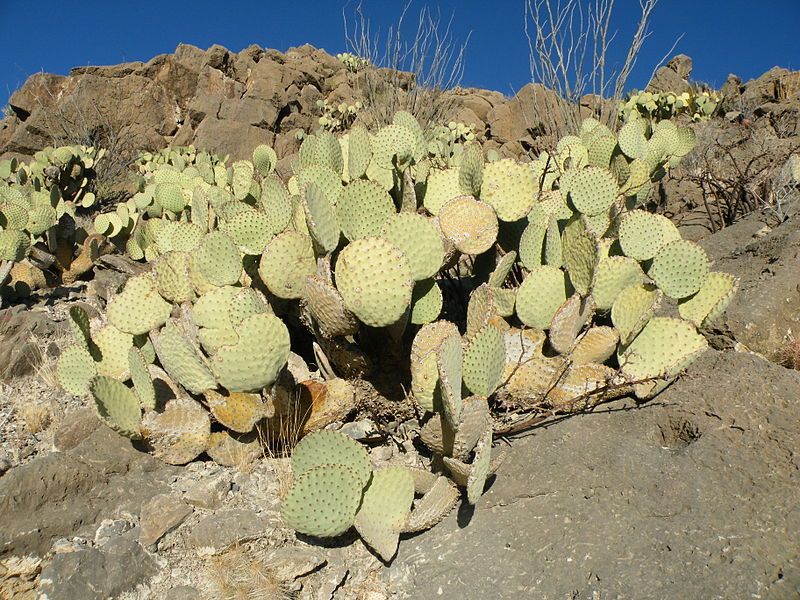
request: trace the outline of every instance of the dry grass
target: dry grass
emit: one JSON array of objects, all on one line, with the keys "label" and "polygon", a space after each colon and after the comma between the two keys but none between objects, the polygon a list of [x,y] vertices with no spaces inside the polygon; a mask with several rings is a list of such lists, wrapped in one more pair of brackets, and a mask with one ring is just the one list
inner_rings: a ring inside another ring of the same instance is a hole
[{"label": "dry grass", "polygon": [[23,404],[17,408],[17,413],[19,418],[24,424],[26,428],[30,433],[35,434],[42,432],[48,428],[53,423],[53,413],[49,405],[42,403],[32,403],[30,404]]},{"label": "dry grass", "polygon": [[779,364],[788,368],[800,371],[800,339],[790,335],[789,338],[779,354]]},{"label": "dry grass", "polygon": [[211,593],[209,597],[221,600],[290,600],[296,596],[288,589],[283,581],[279,580],[264,560],[253,552],[240,546],[235,546],[226,552],[209,560],[206,574]]}]

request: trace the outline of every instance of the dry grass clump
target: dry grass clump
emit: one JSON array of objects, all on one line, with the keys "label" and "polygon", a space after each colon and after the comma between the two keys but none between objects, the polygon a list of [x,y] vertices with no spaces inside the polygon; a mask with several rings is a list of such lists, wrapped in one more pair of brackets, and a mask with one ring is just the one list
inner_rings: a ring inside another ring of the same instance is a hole
[{"label": "dry grass clump", "polygon": [[796,370],[800,370],[800,339],[790,335],[785,345],[779,354],[779,363],[788,368]]},{"label": "dry grass clump", "polygon": [[221,600],[291,600],[295,596],[262,559],[248,549],[241,547],[235,547],[226,552],[209,560],[207,571],[207,579],[211,593],[209,597]]},{"label": "dry grass clump", "polygon": [[24,404],[18,407],[17,412],[20,419],[31,434],[36,434],[41,432],[48,428],[53,422],[53,413],[49,405],[42,403],[31,403],[29,404]]}]

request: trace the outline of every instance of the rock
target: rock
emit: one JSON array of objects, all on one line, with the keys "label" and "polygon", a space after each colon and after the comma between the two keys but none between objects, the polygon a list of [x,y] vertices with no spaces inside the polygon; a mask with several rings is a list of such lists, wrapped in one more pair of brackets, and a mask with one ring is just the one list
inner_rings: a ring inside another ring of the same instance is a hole
[{"label": "rock", "polygon": [[387,574],[399,595],[424,598],[446,597],[515,599],[520,598],[735,598],[755,595],[776,600],[800,595],[798,546],[792,533],[800,528],[800,513],[793,509],[800,479],[796,449],[800,443],[796,399],[800,397],[800,375],[752,355],[711,351],[698,360],[681,379],[657,398],[637,409],[633,403],[617,403],[533,431],[515,442],[489,489],[473,511],[462,508],[428,533],[401,542],[398,555]]},{"label": "rock", "polygon": [[326,563],[326,559],[320,550],[306,546],[287,546],[267,552],[264,557],[264,563],[268,565],[275,578],[281,581],[290,581],[306,575]]},{"label": "rock", "polygon": [[32,373],[41,362],[42,353],[37,344],[35,337],[45,338],[51,336],[60,328],[46,311],[40,309],[30,310],[23,304],[0,310],[0,381],[6,381]]},{"label": "rock", "polygon": [[280,525],[280,518],[277,514],[261,513],[244,509],[229,509],[208,516],[203,519],[192,528],[187,539],[187,544],[198,552],[202,556],[218,554],[234,544],[249,541],[266,535],[272,529]]},{"label": "rock", "polygon": [[715,328],[736,341],[772,360],[780,360],[780,355],[790,336],[800,336],[800,284],[797,277],[800,267],[800,206],[787,206],[789,219],[762,236],[766,218],[758,213],[751,214],[739,222],[700,242],[714,262],[714,270],[733,273],[740,277],[739,289],[722,318],[715,324]]},{"label": "rock", "polygon": [[169,590],[168,597],[171,600],[197,600],[202,597],[201,592],[195,587],[182,585]]},{"label": "rock", "polygon": [[223,473],[208,481],[201,480],[195,483],[185,492],[183,497],[184,501],[193,506],[204,509],[213,510],[221,506],[231,488],[231,481],[230,477],[227,473]]},{"label": "rock", "polygon": [[681,54],[670,60],[667,65],[659,68],[645,90],[653,92],[671,92],[679,94],[685,92],[690,92],[692,88],[688,81],[692,68],[692,59],[685,55]]},{"label": "rock", "polygon": [[130,442],[103,425],[72,449],[39,457],[10,471],[0,479],[0,558],[12,554],[18,555],[31,553],[41,555],[48,551],[54,539],[73,535],[81,528],[98,522],[103,518],[110,518],[127,513],[138,515],[142,505],[156,495],[169,491],[168,480],[179,469],[167,465],[133,447]]},{"label": "rock", "polygon": [[486,117],[491,137],[503,143],[531,139],[543,133],[551,134],[556,130],[561,131],[567,126],[561,111],[562,102],[555,93],[538,84],[531,83],[523,87],[514,97],[490,110]]},{"label": "rock", "polygon": [[339,430],[346,435],[358,441],[363,440],[378,432],[378,430],[374,422],[369,419],[361,419],[361,420],[344,423]]},{"label": "rock", "polygon": [[134,526],[134,522],[129,519],[104,519],[100,524],[95,534],[94,541],[95,546],[104,546],[111,540],[118,537],[131,530]]},{"label": "rock", "polygon": [[159,494],[154,497],[142,507],[140,523],[139,542],[144,548],[151,548],[165,535],[179,526],[193,511],[192,507],[186,504],[177,493]]},{"label": "rock", "polygon": [[132,589],[157,573],[157,561],[144,551],[135,541],[123,538],[118,538],[108,543],[103,549],[89,548],[74,552],[55,555],[49,564],[43,568],[39,583],[40,598],[51,600],[73,600],[77,598],[84,600],[107,600]]},{"label": "rock", "polygon": [[97,415],[97,411],[93,408],[85,407],[65,416],[64,420],[59,424],[54,433],[53,444],[55,450],[59,452],[65,452],[76,447],[102,425]]}]

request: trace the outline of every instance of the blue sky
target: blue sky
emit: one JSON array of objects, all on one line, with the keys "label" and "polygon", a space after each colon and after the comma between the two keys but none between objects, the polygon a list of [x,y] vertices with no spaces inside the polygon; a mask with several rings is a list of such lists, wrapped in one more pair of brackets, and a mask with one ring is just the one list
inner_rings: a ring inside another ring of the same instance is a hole
[{"label": "blue sky", "polygon": [[[72,66],[107,64],[148,59],[159,53],[172,52],[179,42],[190,43],[205,48],[216,42],[237,51],[253,43],[281,50],[306,42],[334,53],[345,50],[342,10],[345,0],[276,2],[243,0],[145,3],[122,0],[82,0],[70,3],[41,0],[32,4],[11,0],[0,1],[0,104],[33,73],[41,71],[66,74]],[[731,71],[748,80],[777,65],[800,70],[800,0],[762,0],[756,3],[733,0],[707,0],[700,2],[660,0],[652,19],[652,32],[629,83],[636,88],[646,84],[653,67],[683,33],[676,50],[694,57],[694,78],[720,86]],[[424,5],[438,8],[443,16],[453,15],[454,38],[461,41],[471,32],[462,84],[512,93],[530,80],[527,44],[523,31],[523,0],[440,0],[433,2],[413,1],[411,14]],[[379,0],[363,0],[363,8],[375,29],[396,22],[402,3]],[[615,25],[620,43],[628,40],[638,8],[639,0],[616,0]]]}]

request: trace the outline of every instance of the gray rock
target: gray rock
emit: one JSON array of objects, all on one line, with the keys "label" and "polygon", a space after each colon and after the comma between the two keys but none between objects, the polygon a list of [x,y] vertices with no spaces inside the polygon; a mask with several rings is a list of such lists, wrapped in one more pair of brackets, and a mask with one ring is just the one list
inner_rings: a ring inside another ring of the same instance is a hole
[{"label": "gray rock", "polygon": [[85,526],[126,513],[138,515],[142,505],[157,494],[169,491],[167,481],[170,475],[179,471],[134,448],[129,441],[104,426],[94,431],[74,448],[65,452],[46,455],[11,470],[0,479],[0,558],[13,554],[36,554],[41,556],[48,551],[54,539],[73,535]]},{"label": "gray rock", "polygon": [[179,586],[169,590],[168,595],[169,600],[197,600],[203,597],[202,596],[201,592],[197,589],[191,586]]},{"label": "gray rock", "polygon": [[129,519],[104,519],[100,524],[95,533],[94,542],[96,546],[103,546],[111,540],[120,536],[129,531],[134,527],[134,523]]},{"label": "gray rock", "polygon": [[188,545],[196,550],[199,555],[205,556],[217,554],[234,544],[252,540],[267,535],[270,530],[280,525],[280,519],[277,514],[267,513],[257,513],[251,510],[241,509],[232,509],[209,515],[194,526],[190,532],[187,539]]},{"label": "gray rock", "polygon": [[227,473],[223,473],[208,481],[200,480],[189,487],[184,494],[184,501],[193,506],[204,509],[213,510],[221,506],[231,488],[231,481],[230,477]]},{"label": "gray rock", "polygon": [[139,542],[143,547],[148,548],[155,545],[162,537],[179,526],[193,511],[192,507],[186,504],[177,493],[159,494],[154,497],[142,507],[140,523]]},{"label": "gray rock", "polygon": [[56,554],[47,566],[43,568],[39,583],[40,598],[51,600],[107,600],[132,589],[157,573],[157,561],[148,554],[134,541],[122,537],[109,542],[102,550],[94,548],[88,548],[72,552]]},{"label": "gray rock", "polygon": [[53,444],[55,450],[61,452],[65,452],[77,446],[87,438],[90,434],[102,425],[98,417],[97,412],[94,408],[84,407],[66,416],[58,426],[54,433]]},{"label": "gray rock", "polygon": [[326,559],[322,551],[311,547],[303,546],[287,546],[267,552],[264,557],[264,563],[269,565],[271,571],[277,580],[290,581],[306,575],[326,563]]},{"label": "gray rock", "polygon": [[396,588],[414,598],[640,598],[800,598],[800,547],[793,532],[800,530],[800,513],[796,509],[800,471],[796,452],[800,444],[796,399],[800,397],[800,375],[751,355],[709,351],[675,384],[656,399],[638,409],[631,403],[617,403],[534,430],[516,441],[487,493],[473,511],[462,508],[429,532],[401,542],[399,554],[388,572]]}]

